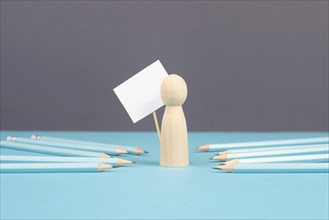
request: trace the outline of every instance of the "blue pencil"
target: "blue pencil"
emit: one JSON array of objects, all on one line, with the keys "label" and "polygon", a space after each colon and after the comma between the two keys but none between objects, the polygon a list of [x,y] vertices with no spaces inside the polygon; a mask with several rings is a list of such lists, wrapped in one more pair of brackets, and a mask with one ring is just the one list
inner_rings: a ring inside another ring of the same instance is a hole
[{"label": "blue pencil", "polygon": [[103,171],[112,168],[112,166],[108,164],[96,163],[4,163],[6,164],[1,163],[0,166],[0,172],[3,173],[15,173],[22,172],[26,173],[43,172],[94,172]]},{"label": "blue pencil", "polygon": [[82,150],[86,151],[103,152],[109,154],[120,154],[127,153],[127,151],[123,149],[117,148],[110,148],[102,146],[97,146],[95,145],[91,146],[79,144],[67,143],[51,141],[36,140],[25,138],[18,137],[8,136],[6,141],[11,141],[23,143],[39,145],[56,147],[60,148],[64,148]]},{"label": "blue pencil", "polygon": [[329,154],[313,154],[309,155],[298,155],[288,156],[268,157],[249,158],[241,159],[236,159],[225,162],[224,163],[224,164],[237,163],[252,163],[250,164],[259,163],[308,163],[327,162],[329,162]]},{"label": "blue pencil", "polygon": [[309,144],[311,145],[290,145],[271,147],[267,147],[247,148],[235,149],[223,151],[217,153],[218,155],[225,154],[229,154],[244,153],[255,152],[264,151],[283,150],[293,149],[310,148],[322,146],[327,146],[329,149],[329,144],[317,144],[313,145]]},{"label": "blue pencil", "polygon": [[0,162],[3,163],[38,163],[42,162],[49,163],[59,162],[64,163],[62,162],[69,163],[102,163],[116,165],[122,165],[135,163],[131,161],[119,158],[111,158],[89,157],[72,157],[50,156],[22,156],[4,155],[0,155]]},{"label": "blue pencil", "polygon": [[329,163],[267,163],[261,164],[263,163],[253,164],[241,164],[238,163],[234,164],[229,164],[218,166],[213,167],[213,168],[227,171],[228,172],[241,173],[328,173],[329,171]]},{"label": "blue pencil", "polygon": [[0,147],[2,148],[6,148],[25,151],[41,153],[64,156],[74,156],[95,157],[101,157],[105,158],[110,156],[104,153],[93,152],[77,150],[61,148],[43,146],[39,145],[36,145],[21,143],[9,141],[5,141],[1,140],[0,143]]},{"label": "blue pencil", "polygon": [[265,151],[251,152],[243,153],[227,154],[223,154],[215,156],[209,159],[215,160],[226,161],[230,159],[252,158],[259,157],[286,155],[300,155],[305,154],[324,153],[328,153],[329,151],[328,145],[319,145],[318,147],[308,148],[298,148],[282,150]]},{"label": "blue pencil", "polygon": [[329,138],[327,135],[326,137],[308,138],[281,140],[260,141],[250,142],[233,143],[217,144],[210,144],[197,147],[198,150],[205,151],[225,150],[233,149],[238,148],[262,147],[272,146],[291,145],[312,144],[320,143],[324,143],[328,144],[329,142]]},{"label": "blue pencil", "polygon": [[99,143],[87,141],[74,140],[70,139],[66,139],[50,137],[43,136],[37,135],[33,135],[32,134],[31,139],[38,140],[50,141],[57,142],[62,142],[66,143],[79,144],[93,146],[102,146],[108,148],[119,148],[123,149],[127,151],[131,154],[135,154],[139,155],[141,154],[148,153],[148,152],[138,147],[124,146],[120,145],[116,145],[103,143]]}]

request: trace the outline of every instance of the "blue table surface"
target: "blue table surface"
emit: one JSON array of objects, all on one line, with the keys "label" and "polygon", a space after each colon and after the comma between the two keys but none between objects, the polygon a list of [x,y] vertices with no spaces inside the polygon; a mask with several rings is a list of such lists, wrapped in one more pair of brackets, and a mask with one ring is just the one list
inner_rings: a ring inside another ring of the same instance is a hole
[{"label": "blue table surface", "polygon": [[[159,143],[156,133],[150,132],[27,132],[1,131],[2,140],[9,135],[27,137],[34,133],[47,136],[59,137],[144,147],[151,154],[143,156],[127,155],[121,157],[137,161],[135,165],[98,173],[21,173],[1,174],[1,211],[0,219],[159,219],[307,219],[328,219],[328,199],[329,178],[328,174],[242,174],[222,173],[210,168],[216,163],[208,159],[214,153],[194,151],[195,147],[208,143],[220,143],[277,139],[325,136],[327,132],[311,132],[301,133],[295,132],[273,133],[239,133],[193,132],[189,133],[190,166],[186,168],[164,168],[159,166]],[[25,152],[3,149],[0,154],[27,155],[38,155]]]}]

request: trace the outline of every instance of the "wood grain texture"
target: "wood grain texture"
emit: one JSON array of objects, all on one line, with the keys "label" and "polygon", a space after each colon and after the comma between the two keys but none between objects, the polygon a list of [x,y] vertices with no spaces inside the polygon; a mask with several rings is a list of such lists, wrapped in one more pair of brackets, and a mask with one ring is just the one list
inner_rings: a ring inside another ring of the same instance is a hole
[{"label": "wood grain texture", "polygon": [[189,165],[188,146],[188,137],[186,121],[182,106],[186,99],[187,95],[187,87],[185,81],[179,75],[172,74],[165,78],[161,86],[161,96],[163,100],[166,105],[166,107],[162,121],[161,132],[160,162],[160,165],[166,167],[181,167]]}]

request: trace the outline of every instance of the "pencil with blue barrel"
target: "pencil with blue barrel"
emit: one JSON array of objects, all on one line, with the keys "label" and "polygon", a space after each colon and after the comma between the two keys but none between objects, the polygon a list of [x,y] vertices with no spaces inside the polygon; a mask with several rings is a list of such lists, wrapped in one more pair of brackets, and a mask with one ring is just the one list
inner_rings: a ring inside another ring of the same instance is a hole
[{"label": "pencil with blue barrel", "polygon": [[51,156],[24,156],[4,155],[0,155],[0,162],[3,163],[101,163],[114,165],[118,166],[132,164],[136,162],[134,162],[129,160],[118,158],[111,158],[89,157],[73,157]]},{"label": "pencil with blue barrel", "polygon": [[102,152],[95,152],[78,150],[74,149],[70,149],[53,147],[38,145],[29,144],[23,143],[19,143],[15,141],[5,141],[1,140],[0,142],[0,146],[1,148],[5,148],[24,151],[39,153],[46,154],[62,156],[72,156],[93,157],[97,157],[106,158],[111,157],[111,156]]},{"label": "pencil with blue barrel", "polygon": [[286,156],[268,157],[248,158],[236,159],[223,162],[224,164],[239,163],[289,163],[314,163],[329,162],[329,154],[312,154],[310,155],[298,155]]},{"label": "pencil with blue barrel", "polygon": [[44,173],[53,172],[57,173],[62,172],[98,172],[107,170],[112,168],[112,165],[108,164],[98,163],[0,163],[0,172],[3,173],[22,173],[20,172],[29,173],[40,172]]},{"label": "pencil with blue barrel", "polygon": [[117,145],[101,143],[86,141],[76,140],[59,138],[43,136],[37,135],[35,134],[31,136],[31,139],[39,141],[46,141],[58,143],[67,143],[74,144],[91,146],[91,147],[96,146],[100,147],[113,149],[114,148],[119,148],[124,150],[128,153],[130,154],[134,154],[139,155],[148,153],[148,151],[141,149],[143,148],[129,146]]},{"label": "pencil with blue barrel", "polygon": [[[217,155],[227,154],[246,153],[253,152],[266,151],[281,150],[296,149],[307,148],[311,148],[315,147],[324,146],[324,144],[311,144],[307,145],[288,145],[272,147],[268,147],[258,148],[260,147],[254,148],[248,148],[234,149],[218,152]],[[329,143],[325,144],[329,149]]]},{"label": "pencil with blue barrel", "polygon": [[329,152],[329,148],[327,144],[323,144],[325,145],[318,145],[317,147],[305,148],[299,148],[280,150],[264,151],[250,152],[242,153],[224,154],[218,155],[211,158],[209,158],[213,160],[226,161],[232,159],[251,158],[260,157],[284,155],[299,155],[306,154],[323,153],[327,153]]},{"label": "pencil with blue barrel", "polygon": [[264,148],[270,146],[294,145],[315,144],[321,144],[319,143],[328,144],[329,142],[329,136],[324,136],[326,137],[305,138],[298,139],[276,140],[261,141],[249,142],[228,143],[222,144],[209,144],[197,147],[196,149],[202,151],[210,151],[227,150],[245,148],[249,148],[253,147]]},{"label": "pencil with blue barrel", "polygon": [[115,155],[119,154],[123,154],[127,153],[127,151],[123,149],[119,148],[110,148],[102,146],[92,145],[86,145],[75,143],[68,143],[52,141],[42,140],[37,140],[26,138],[9,136],[6,140],[16,142],[22,143],[47,146],[62,148],[88,151],[99,152],[103,152],[103,153]]},{"label": "pencil with blue barrel", "polygon": [[213,168],[225,171],[232,173],[328,173],[329,171],[329,163],[269,163],[261,164],[263,163],[253,164],[242,164],[236,163],[234,164],[227,164],[218,166],[214,166]]}]

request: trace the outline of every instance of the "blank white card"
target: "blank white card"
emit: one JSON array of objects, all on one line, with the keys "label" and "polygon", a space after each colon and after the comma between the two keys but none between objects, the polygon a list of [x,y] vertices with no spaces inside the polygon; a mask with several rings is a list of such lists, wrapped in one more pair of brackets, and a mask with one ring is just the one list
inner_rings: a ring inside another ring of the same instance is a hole
[{"label": "blank white card", "polygon": [[127,80],[115,88],[114,87],[114,91],[117,96],[132,120],[135,123],[142,119],[148,115],[155,111],[164,105],[164,104],[161,98],[160,91],[161,84],[163,80],[168,74],[164,68],[159,60],[150,65]]}]

